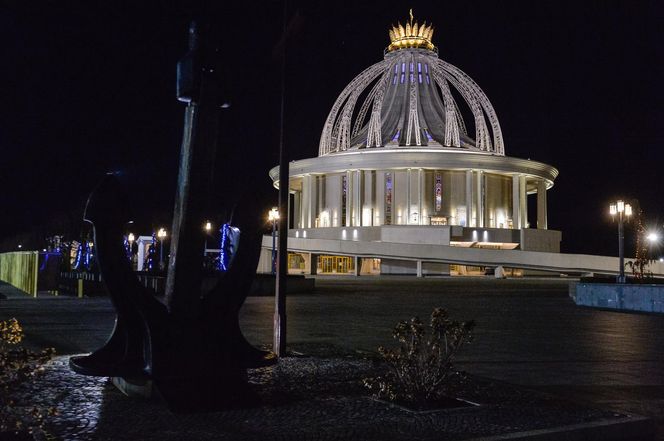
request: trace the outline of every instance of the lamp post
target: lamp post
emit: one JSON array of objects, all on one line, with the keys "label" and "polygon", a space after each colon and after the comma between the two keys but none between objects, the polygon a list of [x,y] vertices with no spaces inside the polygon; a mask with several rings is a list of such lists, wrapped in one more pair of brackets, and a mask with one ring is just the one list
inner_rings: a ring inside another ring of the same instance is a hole
[{"label": "lamp post", "polygon": [[132,232],[127,235],[127,239],[129,246],[130,264],[132,268],[132,270],[134,269],[133,265],[134,261],[133,246],[133,244],[135,240],[135,236]]},{"label": "lamp post", "polygon": [[618,228],[619,250],[619,275],[617,279],[617,283],[625,283],[624,262],[624,221],[632,216],[632,208],[630,204],[626,203],[622,200],[619,200],[610,204],[610,213],[614,220],[618,215]]},{"label": "lamp post", "polygon": [[163,253],[163,242],[167,234],[166,230],[164,228],[160,228],[158,231],[157,235],[159,239],[160,245],[160,270],[164,270]]},{"label": "lamp post", "polygon": [[268,214],[268,219],[272,224],[272,244],[271,267],[271,274],[275,275],[276,271],[276,226],[278,221],[280,217],[279,211],[277,207],[273,207]]},{"label": "lamp post", "polygon": [[208,237],[212,228],[212,225],[210,221],[207,221],[204,226],[205,232],[205,237],[204,252],[204,256],[206,255],[208,243]]}]

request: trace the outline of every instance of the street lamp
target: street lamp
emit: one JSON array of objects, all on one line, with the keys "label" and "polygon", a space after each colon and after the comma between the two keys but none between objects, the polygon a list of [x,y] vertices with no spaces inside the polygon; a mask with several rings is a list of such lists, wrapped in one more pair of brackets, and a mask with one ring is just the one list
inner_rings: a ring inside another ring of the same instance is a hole
[{"label": "street lamp", "polygon": [[625,218],[629,219],[632,214],[632,208],[630,204],[626,203],[622,200],[620,200],[610,204],[610,213],[614,220],[617,215],[618,217],[618,228],[619,250],[619,275],[617,279],[617,283],[625,283],[624,262],[624,224]]},{"label": "street lamp", "polygon": [[276,273],[276,226],[278,221],[280,217],[279,212],[277,207],[273,207],[268,214],[268,219],[272,224],[272,250],[271,269],[271,273],[274,274]]},{"label": "street lamp", "polygon": [[159,239],[160,243],[160,269],[162,270],[164,269],[163,254],[163,242],[167,235],[167,233],[165,229],[161,227],[158,231],[157,235]]},{"label": "street lamp", "polygon": [[651,232],[647,234],[646,239],[651,243],[657,243],[659,240],[659,234],[655,232]]},{"label": "street lamp", "polygon": [[127,239],[129,246],[129,251],[130,265],[132,266],[132,270],[134,269],[133,265],[134,263],[133,244],[135,240],[135,236],[132,232],[127,235]]}]

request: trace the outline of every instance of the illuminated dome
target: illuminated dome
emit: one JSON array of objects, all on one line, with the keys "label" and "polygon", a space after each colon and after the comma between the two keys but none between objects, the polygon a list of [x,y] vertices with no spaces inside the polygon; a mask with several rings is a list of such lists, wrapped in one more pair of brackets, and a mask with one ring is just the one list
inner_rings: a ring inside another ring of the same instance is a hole
[{"label": "illuminated dome", "polygon": [[[455,150],[463,149],[504,156],[504,147],[500,124],[490,101],[478,85],[466,74],[456,67],[438,58],[437,50],[431,41],[433,26],[414,22],[411,10],[410,20],[403,27],[400,23],[389,31],[391,43],[385,50],[384,60],[369,67],[352,80],[336,100],[325,122],[319,146],[319,157],[350,150],[381,148],[393,149],[416,148],[450,149]],[[471,117],[464,121],[462,110]]]}]

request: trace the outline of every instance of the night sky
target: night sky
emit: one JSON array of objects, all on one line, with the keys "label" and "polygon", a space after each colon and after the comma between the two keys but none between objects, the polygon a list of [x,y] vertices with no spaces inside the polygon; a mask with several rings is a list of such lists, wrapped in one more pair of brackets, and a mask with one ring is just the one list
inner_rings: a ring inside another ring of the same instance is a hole
[{"label": "night sky", "polygon": [[[163,2],[161,7],[126,6],[113,2],[85,3],[45,1],[29,6],[17,1],[0,3],[0,37],[4,51],[0,80],[4,102],[0,112],[0,246],[4,251],[24,242],[39,248],[43,237],[61,232],[77,235],[87,194],[106,171],[119,171],[129,189],[131,210],[137,222],[135,233],[149,234],[155,226],[170,227],[185,106],[175,99],[175,65],[186,51],[188,22],[202,13],[222,28],[225,67],[233,105],[223,115],[212,218],[219,218],[231,198],[250,197],[262,216],[277,200],[266,171],[278,162],[280,64],[275,48],[282,34],[282,2],[238,2],[230,8],[220,2]],[[388,43],[388,26],[406,19],[411,6],[417,19],[433,23],[440,57],[462,69],[482,87],[496,109],[504,135],[507,155],[547,162],[561,171],[549,195],[549,228],[563,231],[562,251],[617,255],[616,227],[607,215],[609,200],[619,197],[638,200],[647,223],[662,229],[664,221],[661,168],[664,163],[664,52],[664,7],[661,2],[563,1],[550,2],[440,1],[323,2],[289,1],[289,16],[295,17],[287,44],[285,139],[290,160],[316,156],[322,124],[339,92],[363,69],[380,60]],[[627,233],[628,255],[633,253],[632,231]]]}]

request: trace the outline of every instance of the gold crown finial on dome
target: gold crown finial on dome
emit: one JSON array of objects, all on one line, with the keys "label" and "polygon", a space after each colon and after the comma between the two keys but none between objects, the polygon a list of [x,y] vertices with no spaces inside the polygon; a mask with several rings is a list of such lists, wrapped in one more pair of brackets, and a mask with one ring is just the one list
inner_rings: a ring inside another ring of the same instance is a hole
[{"label": "gold crown finial on dome", "polygon": [[432,25],[427,25],[425,21],[421,26],[414,20],[412,9],[409,12],[410,19],[403,27],[399,21],[397,26],[393,25],[389,32],[391,42],[387,49],[388,51],[392,51],[405,48],[423,48],[431,50],[436,49],[431,40],[434,29]]}]

